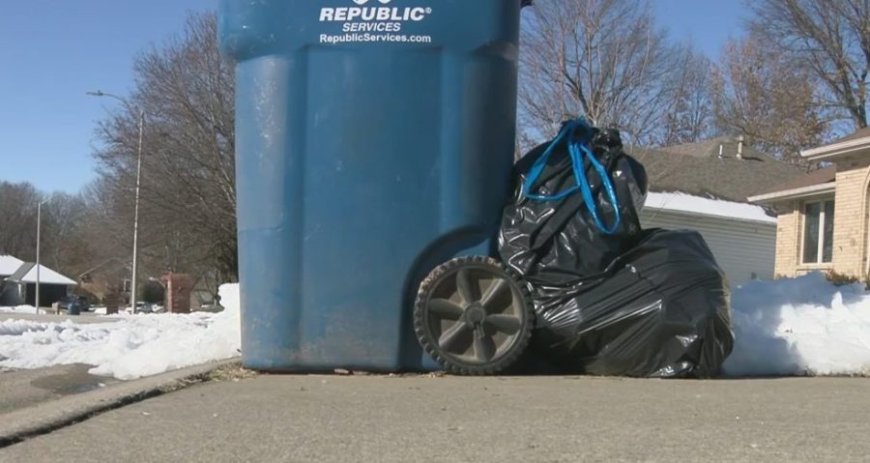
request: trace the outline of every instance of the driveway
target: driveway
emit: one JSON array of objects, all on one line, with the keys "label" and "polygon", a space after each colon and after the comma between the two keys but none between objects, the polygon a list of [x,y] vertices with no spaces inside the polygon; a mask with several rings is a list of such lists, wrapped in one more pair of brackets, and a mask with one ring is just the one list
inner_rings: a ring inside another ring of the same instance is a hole
[{"label": "driveway", "polygon": [[0,461],[127,461],[148,462],[327,461],[442,462],[715,461],[865,461],[870,453],[870,383],[867,379],[811,378],[700,381],[611,379],[579,377],[461,378],[454,377],[312,376],[261,375],[251,379],[204,384],[133,404],[0,450]]}]

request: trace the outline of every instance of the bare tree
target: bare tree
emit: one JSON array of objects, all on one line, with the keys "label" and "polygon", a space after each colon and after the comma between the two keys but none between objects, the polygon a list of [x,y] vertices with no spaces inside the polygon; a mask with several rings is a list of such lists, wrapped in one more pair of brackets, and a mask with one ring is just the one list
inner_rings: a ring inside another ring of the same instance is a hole
[{"label": "bare tree", "polygon": [[70,276],[77,276],[77,271],[88,264],[89,254],[88,243],[82,232],[82,224],[87,223],[87,212],[84,202],[79,196],[60,193],[56,193],[48,197],[28,183],[14,184],[0,181],[0,216],[3,220],[0,230],[0,254],[10,254],[23,260],[36,261],[37,209],[40,202],[45,201],[42,208],[41,227],[41,263]]},{"label": "bare tree", "polygon": [[755,0],[749,3],[755,14],[752,26],[754,32],[766,38],[767,42],[810,71],[825,86],[825,104],[840,110],[843,117],[849,120],[858,128],[867,127],[867,81],[870,70],[870,2],[863,0]]},{"label": "bare tree", "polygon": [[713,90],[716,126],[724,133],[747,136],[752,144],[764,151],[778,156],[787,161],[798,163],[803,162],[799,155],[799,150],[816,145],[821,141],[828,127],[826,120],[820,113],[813,76],[777,50],[766,46],[762,37],[752,34],[740,42],[731,42],[725,48],[721,62],[714,71],[711,84]]},{"label": "bare tree", "polygon": [[103,174],[83,189],[81,196],[87,210],[86,214],[87,220],[80,225],[83,234],[88,242],[95,243],[91,260],[91,265],[111,259],[125,260],[131,253],[132,234],[129,226],[132,222],[132,205],[122,199],[129,198],[129,188],[122,189],[115,178]]},{"label": "bare tree", "polygon": [[674,67],[670,79],[663,84],[666,92],[665,109],[662,122],[661,138],[656,144],[666,146],[696,142],[710,135],[713,128],[713,105],[710,89],[711,80],[710,75],[713,65],[707,57],[685,45],[673,51]]},{"label": "bare tree", "polygon": [[42,244],[46,252],[43,258],[45,263],[67,273],[73,277],[90,265],[90,247],[84,237],[83,228],[88,219],[88,212],[84,200],[78,195],[73,195],[62,193],[55,193],[50,198],[43,209],[43,222]]},{"label": "bare tree", "polygon": [[104,178],[99,197],[108,203],[103,208],[108,217],[124,218],[123,222],[131,224],[134,178],[136,165],[137,119],[139,108],[146,113],[140,219],[143,225],[140,234],[143,263],[154,273],[170,270],[198,273],[217,269],[225,279],[235,279],[237,272],[235,212],[234,127],[234,94],[233,67],[219,52],[216,36],[216,17],[212,14],[190,15],[182,35],[141,55],[135,62],[136,87],[127,104],[101,125],[98,134],[106,146],[96,154]]},{"label": "bare tree", "polygon": [[[675,60],[680,55],[667,43],[665,31],[656,28],[648,2],[640,0],[540,0],[524,18],[520,64],[520,123],[541,138],[551,135],[564,119],[584,116],[596,125],[619,128],[631,143],[651,144],[661,140],[663,117],[672,106],[671,102],[674,73],[681,69]],[[689,111],[680,107],[680,112]]]},{"label": "bare tree", "polygon": [[28,183],[20,183],[16,184],[0,181],[0,218],[2,218],[2,225],[0,225],[0,254],[10,254],[26,260],[35,260],[37,215],[37,207],[42,198],[41,193],[32,185]]}]

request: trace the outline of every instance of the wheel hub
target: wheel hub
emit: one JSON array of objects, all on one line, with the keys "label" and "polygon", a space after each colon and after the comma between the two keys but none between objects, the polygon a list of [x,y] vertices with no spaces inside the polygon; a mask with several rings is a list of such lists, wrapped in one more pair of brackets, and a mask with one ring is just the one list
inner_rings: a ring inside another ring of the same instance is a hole
[{"label": "wheel hub", "polygon": [[479,303],[475,302],[467,307],[464,313],[465,320],[466,324],[470,327],[475,327],[483,323],[486,317],[486,311],[484,307]]}]

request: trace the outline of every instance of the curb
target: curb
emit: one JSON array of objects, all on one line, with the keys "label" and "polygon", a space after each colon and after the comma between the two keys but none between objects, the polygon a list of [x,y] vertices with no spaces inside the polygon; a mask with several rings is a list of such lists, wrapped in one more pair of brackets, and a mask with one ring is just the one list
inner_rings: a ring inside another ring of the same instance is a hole
[{"label": "curb", "polygon": [[0,449],[20,442],[28,438],[48,433],[66,426],[83,421],[93,416],[133,403],[174,391],[206,381],[210,373],[218,369],[239,365],[241,361],[239,357],[203,364],[176,370],[127,382],[123,382],[101,389],[64,397],[53,401],[14,411],[0,416]]}]

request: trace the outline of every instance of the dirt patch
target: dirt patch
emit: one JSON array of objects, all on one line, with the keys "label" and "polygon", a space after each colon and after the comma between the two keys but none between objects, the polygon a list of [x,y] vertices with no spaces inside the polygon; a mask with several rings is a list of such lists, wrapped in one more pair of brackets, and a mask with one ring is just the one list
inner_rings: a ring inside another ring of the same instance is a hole
[{"label": "dirt patch", "polygon": [[221,382],[224,381],[238,381],[255,377],[260,374],[256,372],[242,367],[240,363],[236,363],[219,368],[214,370],[208,374],[207,379],[209,381]]}]

